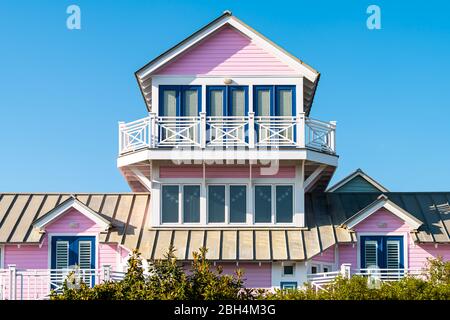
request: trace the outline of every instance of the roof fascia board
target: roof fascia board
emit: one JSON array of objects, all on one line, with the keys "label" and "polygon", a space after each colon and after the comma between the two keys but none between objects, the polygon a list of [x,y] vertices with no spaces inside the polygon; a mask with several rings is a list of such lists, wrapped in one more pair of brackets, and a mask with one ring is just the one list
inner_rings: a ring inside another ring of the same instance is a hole
[{"label": "roof fascia board", "polygon": [[34,222],[34,227],[42,230],[44,227],[62,215],[70,209],[73,208],[97,224],[102,227],[102,229],[106,230],[110,227],[110,223],[105,219],[100,216],[95,212],[91,209],[80,202],[76,199],[72,198],[55,208],[47,214],[40,219]]}]

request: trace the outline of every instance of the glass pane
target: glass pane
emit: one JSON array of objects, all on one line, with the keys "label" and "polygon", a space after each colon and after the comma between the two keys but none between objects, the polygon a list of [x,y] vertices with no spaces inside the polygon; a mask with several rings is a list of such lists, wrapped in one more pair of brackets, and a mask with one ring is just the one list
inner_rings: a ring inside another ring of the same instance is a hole
[{"label": "glass pane", "polygon": [[290,89],[284,89],[282,90],[278,90],[278,111],[280,116],[291,116],[293,115],[292,104],[292,90]]},{"label": "glass pane", "polygon": [[399,269],[400,267],[400,241],[396,240],[388,240],[386,245],[387,251],[386,267],[389,269]]},{"label": "glass pane", "polygon": [[276,186],[276,222],[280,223],[291,223],[293,220],[293,190],[292,186]]},{"label": "glass pane", "polygon": [[377,241],[366,241],[365,244],[364,248],[365,252],[364,251],[365,257],[365,268],[378,268],[377,249],[378,246]]},{"label": "glass pane", "polygon": [[208,186],[208,222],[225,222],[225,186]]},{"label": "glass pane", "polygon": [[270,116],[270,90],[258,90],[257,93],[257,115],[260,116]]},{"label": "glass pane", "polygon": [[174,90],[164,90],[163,93],[163,116],[176,116],[176,91]]},{"label": "glass pane", "polygon": [[179,218],[179,186],[169,186],[165,185],[167,186],[162,186],[162,222],[165,223],[174,222],[178,222]]},{"label": "glass pane", "polygon": [[223,90],[211,90],[210,93],[210,116],[223,116],[223,104],[224,94]]},{"label": "glass pane", "polygon": [[234,116],[244,116],[245,114],[245,91],[242,89],[234,89],[232,90],[231,91],[231,104],[232,102],[231,111],[231,115]]},{"label": "glass pane", "polygon": [[184,97],[183,116],[197,116],[198,114],[198,91],[196,90],[184,90]]},{"label": "glass pane", "polygon": [[271,223],[271,211],[272,206],[271,191],[271,186],[255,186],[255,222],[264,223]]},{"label": "glass pane", "polygon": [[200,186],[183,186],[183,209],[184,213],[183,216],[184,222],[200,222]]},{"label": "glass pane", "polygon": [[246,222],[246,186],[230,186],[230,222],[235,223]]}]

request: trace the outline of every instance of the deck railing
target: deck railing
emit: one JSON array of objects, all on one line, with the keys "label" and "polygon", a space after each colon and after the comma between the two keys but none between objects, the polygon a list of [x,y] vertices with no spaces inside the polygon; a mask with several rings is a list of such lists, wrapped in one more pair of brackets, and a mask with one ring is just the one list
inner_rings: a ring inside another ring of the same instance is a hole
[{"label": "deck railing", "polygon": [[377,268],[351,269],[350,265],[344,263],[339,271],[335,271],[322,273],[308,274],[307,278],[309,283],[317,290],[327,290],[327,287],[335,281],[338,276],[345,278],[349,278],[356,275],[359,276],[367,277],[368,281],[375,282],[384,282],[397,281],[406,276],[417,277],[424,277],[424,273],[422,269],[414,268],[385,269]]},{"label": "deck railing", "polygon": [[252,111],[246,116],[207,116],[203,112],[198,116],[168,117],[159,117],[152,113],[147,117],[129,123],[119,122],[119,154],[135,151],[144,148],[162,148],[166,147],[177,148],[187,147],[192,148],[239,147],[252,148],[276,148],[280,147],[303,148],[308,148],[333,154],[336,152],[335,138],[336,122],[327,122],[306,118],[301,114],[294,116],[255,116]]},{"label": "deck railing", "polygon": [[117,271],[112,271],[109,266],[105,266],[100,269],[16,269],[15,266],[9,266],[9,269],[0,269],[0,300],[41,300],[48,299],[52,290],[56,292],[61,290],[65,280],[74,285],[79,285],[82,281],[89,286],[101,283],[105,281],[117,281],[123,279],[125,273]]}]

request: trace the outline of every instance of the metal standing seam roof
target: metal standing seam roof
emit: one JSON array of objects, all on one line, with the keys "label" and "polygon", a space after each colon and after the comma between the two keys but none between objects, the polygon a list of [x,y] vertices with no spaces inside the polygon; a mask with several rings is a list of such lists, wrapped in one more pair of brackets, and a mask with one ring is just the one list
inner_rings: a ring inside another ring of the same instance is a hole
[{"label": "metal standing seam roof", "polygon": [[[158,259],[163,257],[170,245],[175,247],[178,260],[192,260],[192,252],[205,245],[208,249],[208,258],[212,260],[249,261],[265,261],[280,260],[299,261],[309,259],[337,243],[353,243],[357,240],[352,232],[339,226],[346,220],[378,198],[381,193],[306,193],[305,198],[307,228],[258,228],[254,227],[240,228],[225,227],[219,228],[148,228],[150,195],[146,193],[134,193],[96,194],[73,194],[77,199],[111,223],[112,227],[106,232],[100,234],[100,242],[121,244],[130,249],[138,248],[146,259]],[[72,194],[23,194],[5,193],[0,195],[0,244],[39,244],[44,235],[33,228],[33,223],[69,198]],[[424,223],[413,235],[414,240],[421,243],[450,243],[450,192],[434,192],[430,193],[383,193],[392,201]]]}]

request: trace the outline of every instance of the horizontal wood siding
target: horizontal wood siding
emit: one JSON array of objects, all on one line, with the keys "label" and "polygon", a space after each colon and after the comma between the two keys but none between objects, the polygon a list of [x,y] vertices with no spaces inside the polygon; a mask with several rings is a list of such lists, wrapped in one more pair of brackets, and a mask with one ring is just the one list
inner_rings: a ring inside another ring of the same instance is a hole
[{"label": "horizontal wood siding", "polygon": [[381,192],[376,187],[360,176],[357,176],[352,179],[339,188],[334,191],[335,192]]},{"label": "horizontal wood siding", "polygon": [[338,247],[338,260],[339,266],[343,264],[351,264],[351,269],[357,268],[357,245],[355,244],[339,244]]},{"label": "horizontal wood siding", "polygon": [[47,233],[100,233],[101,229],[95,222],[79,212],[75,209],[71,209],[49,224],[45,229]]},{"label": "horizontal wood siding", "polygon": [[17,269],[49,269],[48,248],[48,241],[46,236],[43,240],[42,246],[36,245],[21,245],[20,247],[16,245],[6,245],[4,248],[4,267],[8,269],[8,265],[15,264]]},{"label": "horizontal wood siding", "polygon": [[109,265],[111,266],[111,270],[117,270],[117,261],[119,260],[119,256],[118,247],[116,244],[108,244],[103,243],[99,244],[99,263],[98,265],[100,268],[104,265]]},{"label": "horizontal wood siding", "polygon": [[243,277],[245,280],[244,285],[249,288],[270,288],[272,284],[271,283],[271,263],[261,263],[260,267],[258,263],[239,263],[239,267],[234,263],[219,263],[223,268],[223,274],[235,274],[235,269],[240,269],[244,271],[244,275]]},{"label": "horizontal wood siding", "polygon": [[358,224],[353,228],[357,232],[382,232],[388,234],[394,232],[401,232],[410,233],[410,228],[404,221],[385,209],[383,208],[378,211],[374,213]]},{"label": "horizontal wood siding", "polygon": [[[248,166],[209,166],[205,168],[206,178],[249,178],[250,174]],[[159,174],[161,178],[202,178],[203,174],[203,168],[200,166],[177,166],[161,166]],[[295,178],[295,166],[282,166],[272,175],[266,175],[267,172],[263,171],[263,167],[257,166],[259,167],[252,167],[252,177],[255,178]]]},{"label": "horizontal wood siding", "polygon": [[416,244],[418,245],[411,244],[409,248],[409,264],[410,268],[418,268],[420,269],[426,266],[427,262],[429,258],[437,258],[438,256],[442,257],[446,261],[450,261],[450,244],[440,244],[436,248],[434,244]]},{"label": "horizontal wood siding", "polygon": [[256,44],[233,27],[226,26],[197,45],[183,54],[175,60],[154,73],[160,75],[296,75],[296,72],[289,66]]},{"label": "horizontal wood siding", "polygon": [[321,262],[325,262],[334,263],[335,261],[335,246],[332,246],[330,247],[322,252],[322,253],[317,255],[312,258],[313,261]]}]

